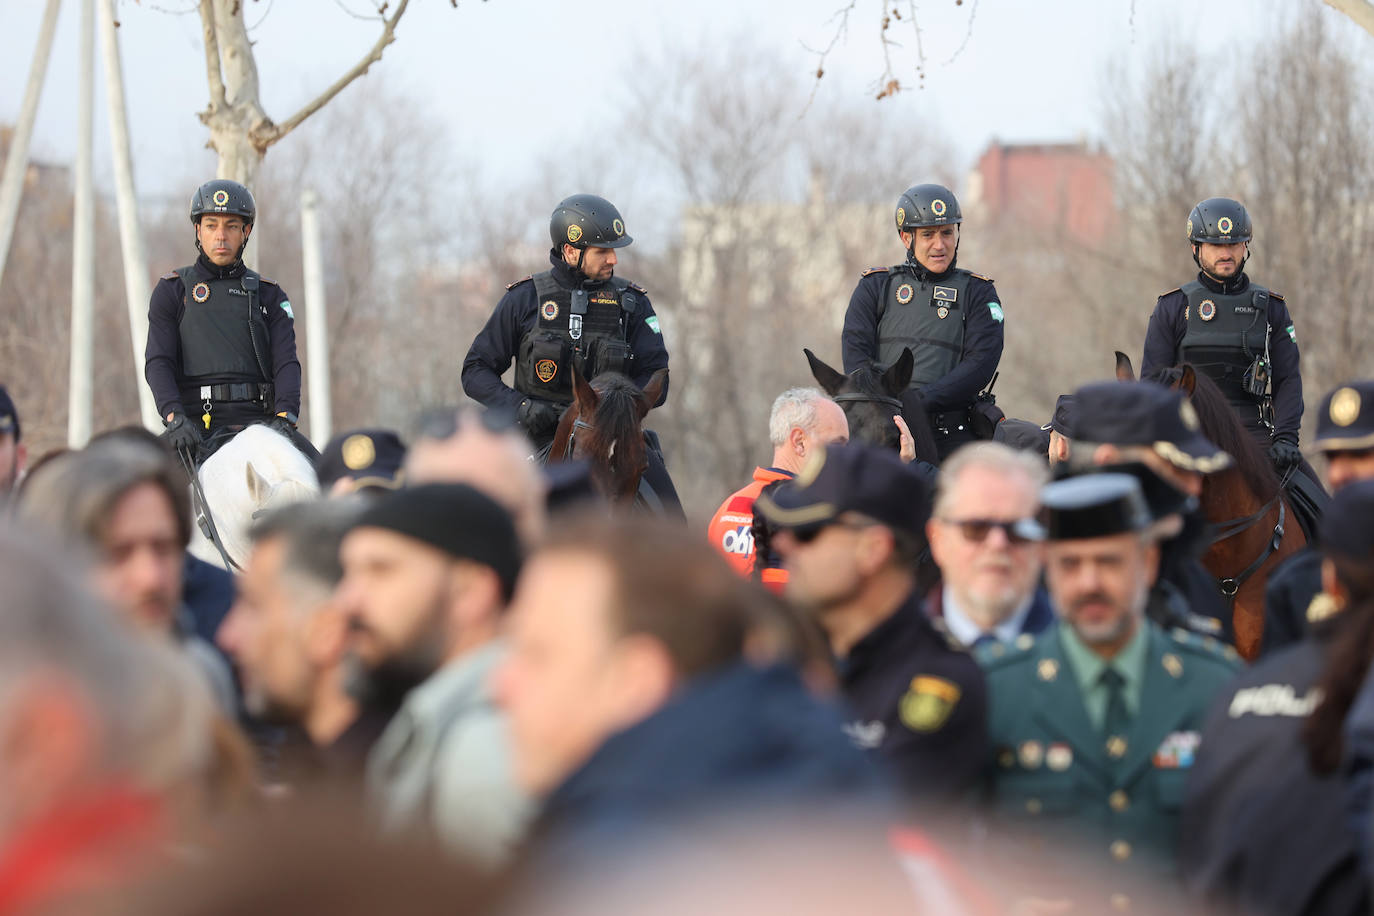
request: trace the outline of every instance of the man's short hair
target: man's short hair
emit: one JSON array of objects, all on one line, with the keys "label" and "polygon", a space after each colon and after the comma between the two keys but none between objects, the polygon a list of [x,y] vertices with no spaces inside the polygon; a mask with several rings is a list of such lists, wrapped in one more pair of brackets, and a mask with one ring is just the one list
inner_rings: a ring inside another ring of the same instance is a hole
[{"label": "man's short hair", "polygon": [[352,528],[366,506],[361,500],[349,498],[287,505],[264,516],[250,530],[250,538],[255,545],[271,539],[280,538],[284,546],[282,574],[317,590],[333,590],[344,576],[339,550],[343,538]]},{"label": "man's short hair", "polygon": [[651,519],[610,519],[598,514],[570,517],[548,538],[541,552],[586,554],[604,562],[612,573],[613,593],[608,614],[611,629],[617,636],[648,635],[666,647],[679,677],[690,678],[742,659],[747,636],[759,619],[759,585],[740,578],[707,542],[679,525]]},{"label": "man's short hair", "polygon": [[17,511],[21,517],[38,522],[60,537],[98,548],[103,539],[105,529],[116,506],[130,491],[142,484],[154,484],[166,494],[175,517],[181,546],[189,544],[191,533],[191,518],[188,482],[183,471],[175,465],[169,453],[141,443],[118,438],[106,438],[82,450],[61,455],[31,473],[21,494]]},{"label": "man's short hair", "polygon": [[1031,492],[1037,494],[1049,479],[1048,470],[1038,456],[1013,449],[1006,445],[995,441],[981,441],[961,447],[943,463],[937,482],[933,514],[942,518],[951,507],[960,474],[967,469],[977,467],[1005,475],[1022,474],[1027,478]]},{"label": "man's short hair", "polygon": [[775,448],[786,443],[791,429],[799,428],[810,431],[815,427],[817,420],[817,403],[830,398],[817,388],[797,387],[785,391],[775,399],[770,412],[769,428],[770,440]]}]

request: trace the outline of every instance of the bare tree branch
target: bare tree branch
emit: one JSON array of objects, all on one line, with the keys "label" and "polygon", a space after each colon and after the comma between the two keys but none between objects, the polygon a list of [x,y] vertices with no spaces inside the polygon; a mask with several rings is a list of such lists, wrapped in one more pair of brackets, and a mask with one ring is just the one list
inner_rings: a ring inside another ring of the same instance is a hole
[{"label": "bare tree branch", "polygon": [[319,95],[286,120],[264,131],[255,138],[261,149],[280,140],[307,118],[326,104],[355,79],[367,72],[371,65],[381,60],[386,47],[395,40],[394,29],[408,7],[410,0],[401,0],[392,15],[384,21],[384,29],[374,46],[358,63]]},{"label": "bare tree branch", "polygon": [[216,27],[214,17],[213,0],[201,0],[199,7],[202,22],[208,81],[210,90],[210,102],[208,110],[200,115],[202,121],[208,123],[209,118],[217,108],[221,108],[227,104],[225,89],[220,67],[220,55]]}]

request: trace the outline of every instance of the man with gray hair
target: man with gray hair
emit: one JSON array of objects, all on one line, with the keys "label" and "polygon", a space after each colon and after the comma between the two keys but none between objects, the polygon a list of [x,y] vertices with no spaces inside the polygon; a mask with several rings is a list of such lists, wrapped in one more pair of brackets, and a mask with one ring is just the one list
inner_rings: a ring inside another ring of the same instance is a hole
[{"label": "man with gray hair", "polygon": [[977,442],[958,449],[943,465],[938,480],[932,516],[925,525],[932,556],[941,571],[943,587],[931,590],[926,599],[926,612],[943,620],[949,632],[967,648],[996,643],[1011,644],[1024,637],[1027,642],[1054,622],[1054,614],[1047,593],[1038,585],[1043,561],[1035,518],[1039,508],[1039,490],[1048,480],[1047,468],[1033,455],[996,442]]},{"label": "man with gray hair", "polygon": [[357,498],[288,505],[260,521],[249,533],[254,545],[239,581],[239,597],[219,630],[217,642],[235,661],[242,681],[246,711],[276,724],[299,725],[318,752],[314,760],[327,774],[360,777],[366,754],[386,723],[385,713],[363,708],[346,691],[347,618],[333,597],[343,572],[339,556],[340,543],[365,506]]},{"label": "man with gray hair", "polygon": [[[798,387],[784,391],[774,402],[770,413],[769,430],[773,453],[770,465],[756,468],[751,482],[727,498],[713,516],[708,529],[708,540],[742,576],[751,576],[755,567],[755,545],[752,531],[754,502],[765,487],[775,482],[793,478],[810,457],[822,446],[847,443],[849,436],[848,422],[842,408],[818,389]],[[769,568],[761,572],[764,583],[779,590],[786,581],[786,570]]]}]

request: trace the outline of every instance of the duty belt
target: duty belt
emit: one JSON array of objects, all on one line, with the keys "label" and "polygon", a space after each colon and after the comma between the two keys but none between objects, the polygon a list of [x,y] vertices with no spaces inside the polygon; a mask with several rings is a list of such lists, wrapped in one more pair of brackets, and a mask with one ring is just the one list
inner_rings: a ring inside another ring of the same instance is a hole
[{"label": "duty belt", "polygon": [[967,407],[957,410],[929,414],[931,425],[934,430],[947,433],[951,430],[962,427],[967,428],[971,426],[971,407]]},{"label": "duty belt", "polygon": [[199,398],[204,401],[225,402],[240,401],[267,402],[272,396],[272,386],[264,383],[230,383],[224,384],[199,386]]}]

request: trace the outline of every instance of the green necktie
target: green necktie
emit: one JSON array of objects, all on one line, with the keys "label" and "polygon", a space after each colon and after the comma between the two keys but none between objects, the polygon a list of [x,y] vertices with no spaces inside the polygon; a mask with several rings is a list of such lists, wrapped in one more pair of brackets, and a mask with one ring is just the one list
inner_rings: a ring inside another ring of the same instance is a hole
[{"label": "green necktie", "polygon": [[1124,695],[1125,679],[1115,668],[1109,666],[1101,673],[1100,682],[1107,691],[1107,701],[1103,723],[1103,732],[1109,743],[1115,738],[1124,739],[1130,722]]}]

